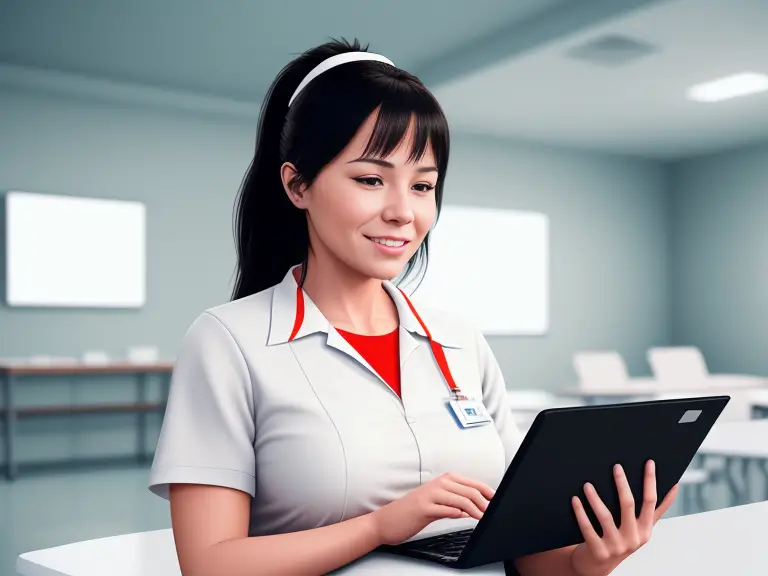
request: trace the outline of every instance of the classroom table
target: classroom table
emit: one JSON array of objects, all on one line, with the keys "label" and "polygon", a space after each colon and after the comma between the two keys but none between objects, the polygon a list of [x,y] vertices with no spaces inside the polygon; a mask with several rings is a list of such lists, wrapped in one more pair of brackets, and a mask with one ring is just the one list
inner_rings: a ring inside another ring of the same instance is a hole
[{"label": "classroom table", "polygon": [[[3,394],[3,402],[0,406],[0,418],[4,423],[6,474],[7,480],[14,480],[18,473],[17,457],[15,444],[17,420],[21,418],[61,415],[119,413],[133,412],[138,414],[137,438],[137,452],[136,457],[139,462],[145,462],[148,458],[144,448],[146,444],[146,414],[152,412],[162,412],[165,406],[174,362],[142,363],[133,363],[125,361],[100,364],[87,364],[76,362],[67,362],[47,364],[20,363],[8,364],[0,364],[0,388]],[[18,406],[16,402],[16,391],[26,378],[35,377],[82,377],[109,376],[122,375],[135,377],[137,398],[130,402],[68,405]],[[163,390],[160,401],[152,402],[148,400],[148,378],[151,374],[161,376],[163,383]]]},{"label": "classroom table", "polygon": [[597,404],[605,402],[618,402],[631,401],[639,399],[649,399],[663,395],[673,395],[690,396],[722,394],[727,396],[729,391],[744,390],[765,391],[765,381],[754,379],[745,379],[732,382],[727,386],[720,386],[715,383],[704,386],[671,386],[667,383],[654,380],[639,382],[632,382],[614,385],[596,386],[570,386],[556,392],[563,398],[577,398],[588,404]]},{"label": "classroom table", "polygon": [[[768,566],[768,548],[765,544],[765,536],[768,532],[768,501],[661,520],[655,527],[651,541],[625,561],[611,576],[721,576],[726,573],[741,576],[763,576]],[[75,543],[22,554],[17,558],[17,575],[22,576],[180,576],[171,529],[116,536]],[[388,576],[392,575],[433,576],[440,574],[457,574],[454,570],[425,562],[374,552],[334,573],[346,576]],[[461,572],[468,575],[503,575],[504,571],[501,562]]]},{"label": "classroom table", "polygon": [[760,390],[753,393],[751,398],[752,410],[752,418],[759,419],[768,418],[768,389],[764,390]]},{"label": "classroom table", "polygon": [[[743,504],[748,501],[750,489],[748,478],[750,468],[755,468],[761,472],[765,479],[766,497],[768,501],[768,419],[755,420],[739,422],[721,422],[714,425],[705,439],[697,453],[697,459],[701,461],[701,466],[706,468],[708,460],[715,458],[725,459],[726,478],[728,482],[734,504]],[[733,473],[734,464],[740,468],[740,480],[737,480]]]}]

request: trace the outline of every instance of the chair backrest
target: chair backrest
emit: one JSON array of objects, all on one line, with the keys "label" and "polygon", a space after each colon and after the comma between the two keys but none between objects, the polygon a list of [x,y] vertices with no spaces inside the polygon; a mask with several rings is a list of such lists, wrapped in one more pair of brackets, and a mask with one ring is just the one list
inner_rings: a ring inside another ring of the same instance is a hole
[{"label": "chair backrest", "polygon": [[629,377],[625,363],[621,355],[615,351],[589,351],[575,353],[573,357],[573,363],[581,388],[601,388],[628,385]]},{"label": "chair backrest", "polygon": [[662,347],[649,349],[647,354],[649,363],[657,380],[665,384],[670,385],[676,388],[700,386],[708,381],[709,373],[703,355],[697,347],[690,346],[682,347]]}]

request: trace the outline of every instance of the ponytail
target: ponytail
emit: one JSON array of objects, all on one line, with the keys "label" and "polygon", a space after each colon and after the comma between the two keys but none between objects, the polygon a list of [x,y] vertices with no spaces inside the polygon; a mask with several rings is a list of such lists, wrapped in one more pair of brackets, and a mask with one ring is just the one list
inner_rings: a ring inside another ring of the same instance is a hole
[{"label": "ponytail", "polygon": [[255,154],[243,180],[236,203],[235,228],[235,238],[237,257],[237,274],[232,296],[234,300],[259,292],[280,282],[290,267],[305,260],[308,242],[307,222],[304,213],[292,204],[284,190],[281,178],[281,140],[289,99],[301,80],[300,70],[284,69],[270,88],[261,107]]},{"label": "ponytail", "polygon": [[[306,214],[291,203],[284,189],[281,176],[281,167],[284,162],[297,159],[290,158],[296,129],[294,120],[287,118],[291,98],[303,79],[323,60],[340,53],[367,50],[356,40],[351,43],[344,40],[330,42],[308,51],[283,68],[269,89],[262,104],[254,157],[246,172],[236,200],[235,233],[237,268],[232,301],[264,290],[282,281],[289,269],[296,264],[302,264],[302,283],[306,273],[309,238]],[[313,177],[299,172],[297,182],[308,183]],[[291,103],[291,108],[301,108],[301,98]]]}]

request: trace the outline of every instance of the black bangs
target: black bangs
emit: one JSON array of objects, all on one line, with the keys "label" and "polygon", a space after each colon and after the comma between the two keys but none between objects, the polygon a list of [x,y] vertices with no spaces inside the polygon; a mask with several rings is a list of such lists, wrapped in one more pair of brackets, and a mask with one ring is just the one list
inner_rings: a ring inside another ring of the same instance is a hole
[{"label": "black bangs", "polygon": [[[408,76],[395,79],[377,94],[380,103],[375,123],[371,135],[362,156],[385,157],[394,152],[411,129],[411,149],[408,160],[414,162],[419,161],[430,147],[438,170],[435,195],[438,218],[441,210],[444,184],[446,176],[450,146],[449,130],[447,120],[439,104],[429,92],[419,83],[410,82]],[[430,242],[430,235],[428,234],[414,255],[394,282],[410,291],[417,289],[420,284],[428,265]]]},{"label": "black bangs", "polygon": [[409,84],[395,81],[389,87],[380,104],[375,124],[363,155],[366,156],[385,157],[394,152],[412,126],[412,139],[409,160],[415,162],[421,159],[430,147],[437,164],[439,181],[443,181],[448,161],[449,145],[449,132],[446,119],[438,103],[424,90]]}]

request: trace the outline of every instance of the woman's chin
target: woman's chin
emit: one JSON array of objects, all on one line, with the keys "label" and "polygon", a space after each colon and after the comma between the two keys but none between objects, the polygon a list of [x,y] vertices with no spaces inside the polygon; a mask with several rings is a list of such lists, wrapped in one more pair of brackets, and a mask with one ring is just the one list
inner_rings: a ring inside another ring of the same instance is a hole
[{"label": "woman's chin", "polygon": [[365,273],[372,278],[379,280],[392,280],[401,274],[405,268],[407,261],[402,263],[397,263],[393,262],[366,267]]}]

